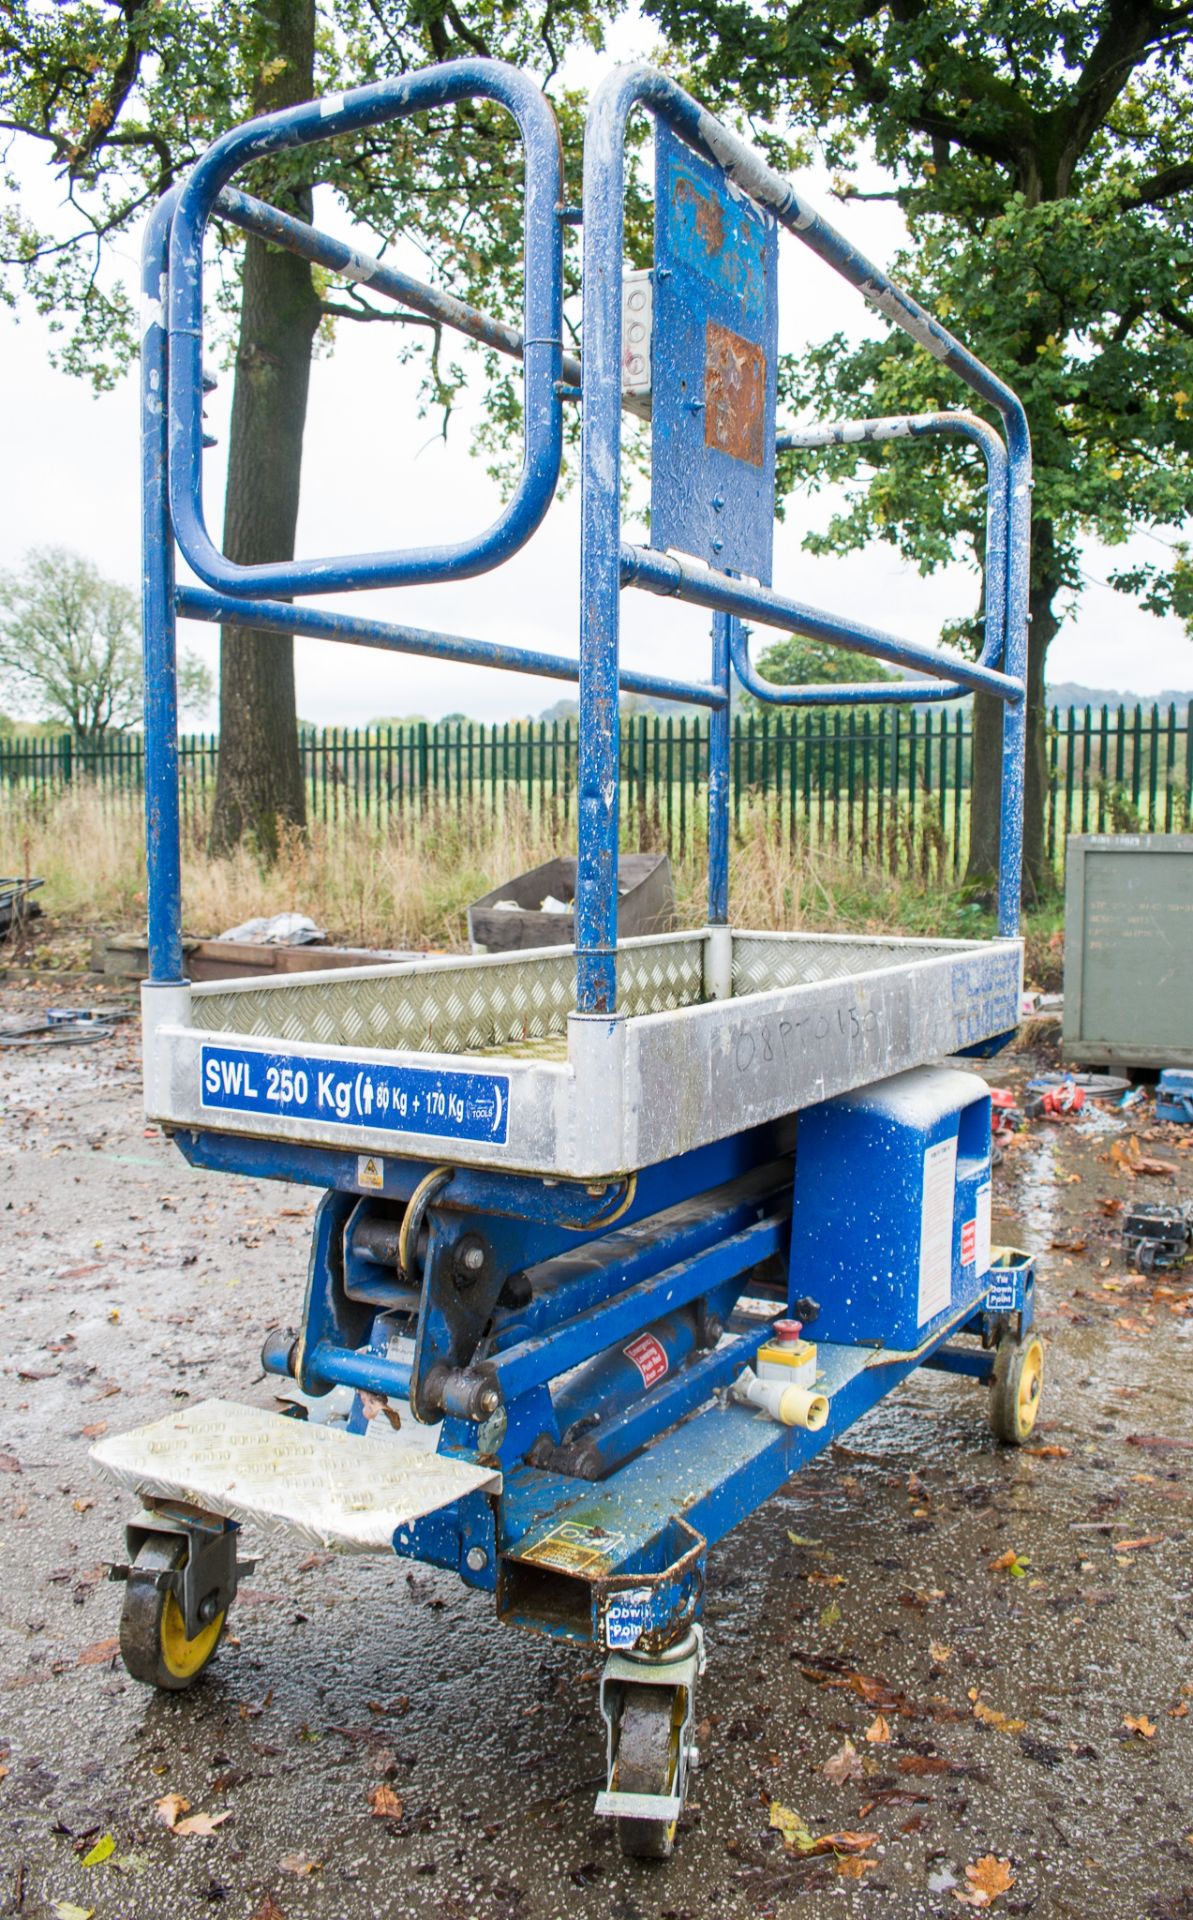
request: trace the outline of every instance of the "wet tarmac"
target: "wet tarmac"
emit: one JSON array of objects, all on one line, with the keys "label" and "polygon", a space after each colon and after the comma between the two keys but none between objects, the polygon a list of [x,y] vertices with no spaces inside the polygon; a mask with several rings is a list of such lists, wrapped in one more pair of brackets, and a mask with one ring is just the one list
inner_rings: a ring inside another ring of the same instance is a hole
[{"label": "wet tarmac", "polygon": [[[596,1657],[497,1626],[488,1603],[446,1575],[387,1560],[338,1560],[270,1542],[237,1602],[222,1652],[192,1693],[159,1697],[125,1677],[113,1648],[122,1590],[103,1579],[104,1561],[119,1556],[129,1503],[88,1465],[92,1440],[214,1394],[272,1404],[256,1358],[265,1328],[297,1319],[313,1202],[310,1190],[196,1174],[141,1116],[136,1034],[131,1024],[90,1045],[0,1053],[0,1915],[192,1920],[208,1913],[255,1920],[703,1920],[703,1916],[945,1916],[982,1904],[980,1861],[1000,1862],[992,1912],[1064,1920],[1193,1920],[1193,1276],[1135,1276],[1122,1261],[1116,1201],[1193,1197],[1193,1133],[1158,1127],[1141,1145],[1179,1171],[1132,1179],[1119,1161],[1139,1114],[1036,1125],[1010,1145],[996,1181],[995,1237],[1040,1255],[1039,1322],[1049,1344],[1044,1408],[1029,1452],[1001,1448],[989,1434],[983,1390],[943,1374],[918,1374],[713,1553],[705,1618],[710,1659],[697,1707],[703,1758],[672,1863],[626,1864],[591,1805],[604,1776]],[[857,1854],[788,1852],[770,1818],[777,1803],[811,1831],[876,1835]],[[154,1804],[171,1793],[213,1818],[210,1836],[168,1832]],[[30,990],[4,989],[0,1018],[44,1003]],[[1023,1077],[1022,1061],[987,1077]]]}]

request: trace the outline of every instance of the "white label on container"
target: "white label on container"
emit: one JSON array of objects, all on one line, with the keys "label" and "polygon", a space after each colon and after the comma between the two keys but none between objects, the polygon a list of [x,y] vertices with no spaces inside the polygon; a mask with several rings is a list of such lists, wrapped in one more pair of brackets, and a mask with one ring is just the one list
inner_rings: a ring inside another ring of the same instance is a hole
[{"label": "white label on container", "polygon": [[957,1141],[955,1136],[932,1145],[924,1152],[918,1302],[918,1322],[921,1326],[949,1307],[952,1296],[952,1263]]},{"label": "white label on container", "polygon": [[975,1279],[989,1271],[991,1256],[991,1223],[992,1193],[991,1182],[985,1182],[976,1192],[976,1227]]}]

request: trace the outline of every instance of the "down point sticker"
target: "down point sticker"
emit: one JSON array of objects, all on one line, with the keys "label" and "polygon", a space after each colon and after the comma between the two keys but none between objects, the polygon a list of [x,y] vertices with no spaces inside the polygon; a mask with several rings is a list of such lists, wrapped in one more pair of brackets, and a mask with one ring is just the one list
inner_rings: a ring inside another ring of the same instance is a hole
[{"label": "down point sticker", "polygon": [[384,1065],[373,1062],[273,1054],[242,1048],[202,1045],[200,1065],[200,1103],[203,1108],[318,1121],[367,1129],[505,1144],[508,1135],[509,1081],[505,1075]]}]

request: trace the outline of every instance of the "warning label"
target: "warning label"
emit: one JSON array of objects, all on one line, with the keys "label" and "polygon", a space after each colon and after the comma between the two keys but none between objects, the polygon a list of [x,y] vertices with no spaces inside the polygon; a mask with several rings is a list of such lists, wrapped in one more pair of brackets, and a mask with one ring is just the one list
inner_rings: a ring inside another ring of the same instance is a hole
[{"label": "warning label", "polygon": [[380,1191],[384,1189],[384,1161],[374,1156],[357,1156],[357,1185],[365,1188]]},{"label": "warning label", "polygon": [[650,1388],[667,1374],[669,1365],[666,1351],[658,1340],[652,1334],[642,1334],[623,1349],[625,1355],[640,1372],[645,1387]]},{"label": "warning label", "polygon": [[609,1571],[624,1540],[624,1535],[610,1532],[600,1527],[574,1522],[566,1522],[518,1556],[523,1560],[569,1573],[590,1577]]},{"label": "warning label", "polygon": [[976,1254],[977,1224],[976,1218],[963,1223],[961,1237],[961,1261],[964,1266],[974,1263]]}]

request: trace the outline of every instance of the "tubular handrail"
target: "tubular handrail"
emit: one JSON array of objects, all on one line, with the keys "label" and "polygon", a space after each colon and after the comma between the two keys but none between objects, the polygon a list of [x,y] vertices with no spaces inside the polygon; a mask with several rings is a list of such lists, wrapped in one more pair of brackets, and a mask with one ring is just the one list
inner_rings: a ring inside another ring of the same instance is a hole
[{"label": "tubular handrail", "polygon": [[[1030,449],[1024,413],[1012,391],[818,215],[787,182],[663,74],[644,67],[619,68],[595,93],[588,116],[584,168],[583,356],[562,356],[562,177],[555,116],[531,80],[498,62],[467,59],[268,116],[224,135],[151,213],[143,249],[142,434],[150,985],[175,985],[182,977],[175,633],[177,616],[299,634],[580,681],[579,850],[576,903],[576,1007],[579,1017],[616,1015],[617,873],[620,687],[709,708],[709,991],[729,993],[728,920],[729,697],[733,671],[759,697],[787,704],[954,697],[967,688],[1003,701],[1004,751],[1000,837],[999,932],[1016,931],[1021,867]],[[652,112],[769,215],[817,253],[1000,415],[1006,436],[964,411],[817,427],[778,437],[780,448],[933,433],[956,433],[978,445],[988,464],[988,588],[983,650],[975,662],[824,613],[686,555],[623,544],[620,501],[621,311],[626,125],[636,106]],[[239,568],[216,550],[205,530],[202,499],[202,234],[211,217],[226,219],[523,362],[526,428],[522,472],[514,495],[494,524],[471,541],[404,551]],[[526,152],[524,326],[519,331],[228,185],[237,168],[262,156],[476,95],[499,102],[515,117]],[[287,603],[294,596],[471,576],[510,558],[539,526],[558,484],[565,380],[582,391],[580,659]],[[751,666],[744,618],[805,633],[935,675],[940,685],[773,688]],[[710,682],[621,669],[619,595],[630,584],[713,610]],[[177,587],[175,542],[206,586]]]},{"label": "tubular handrail", "polygon": [[[735,626],[742,616],[795,625],[855,649],[921,667],[965,686],[997,694],[1004,702],[1004,757],[1000,835],[999,930],[1012,935],[1017,928],[1021,879],[1030,443],[1024,411],[1014,392],[888,276],[824,220],[787,180],[667,76],[641,64],[616,69],[594,93],[586,126],[584,176],[582,507],[582,584],[580,830],[576,904],[577,1009],[583,1014],[609,1016],[617,1005],[618,721],[615,698],[622,585],[642,585],[713,609],[714,680],[728,688],[732,657],[744,648]],[[826,617],[763,589],[677,557],[623,545],[620,516],[621,267],[624,237],[625,145],[630,113],[643,106],[724,173],[728,180],[859,290],[866,300],[1000,414],[1008,446],[1007,609],[1001,673],[988,664],[961,662],[857,626],[826,632]],[[727,822],[713,814],[727,805],[728,714],[717,714],[710,730],[709,921],[714,927],[727,920]]]},{"label": "tubular handrail", "polygon": [[[522,331],[329,235],[251,195],[225,187],[216,200],[216,212],[246,232],[294,252],[320,266],[367,287],[370,292],[392,300],[511,358],[521,360],[526,339]],[[577,387],[581,377],[580,357],[565,352],[561,356],[561,379]]]},{"label": "tubular handrail", "polygon": [[944,680],[949,675],[966,690],[990,692],[1011,703],[1023,700],[1023,684],[1001,671],[918,643],[903,641],[879,629],[847,622],[749,581],[719,572],[684,554],[623,545],[620,566],[622,583],[679,598],[709,609],[747,618],[908,667],[918,667]]},{"label": "tubular handrail", "polygon": [[[579,679],[579,661],[537,650],[306,607],[298,609],[285,602],[243,600],[183,586],[176,589],[175,602],[178,615],[209,623],[238,626],[360,645],[573,682]],[[707,683],[689,682],[623,667],[620,673],[621,689],[668,700],[689,702],[715,709],[728,705],[724,691]]]},{"label": "tubular handrail", "polygon": [[[976,415],[960,410],[826,423],[779,432],[775,450],[811,450],[836,445],[852,445],[935,435],[954,435],[971,441],[983,453],[987,472],[987,503],[984,640],[978,663],[995,667],[1001,659],[1005,641],[1008,510],[1007,501],[1008,462],[1004,443],[994,429]],[[889,682],[783,685],[766,681],[750,663],[747,635],[738,630],[732,648],[733,668],[744,687],[759,699],[781,706],[840,705],[942,702],[963,696],[969,690],[959,682],[941,684],[919,681],[893,685]]]},{"label": "tubular handrail", "polygon": [[[553,111],[536,85],[515,68],[491,60],[465,59],[270,114],[232,130],[213,143],[184,181],[171,223],[169,285],[170,504],[178,546],[200,579],[218,591],[255,596],[288,596],[470,577],[495,567],[522,547],[540,524],[555,494],[562,452],[562,401],[559,391],[562,347],[562,159]],[[523,363],[525,435],[523,469],[512,497],[491,526],[473,540],[409,550],[242,566],[229,562],[207,533],[202,498],[202,245],[204,229],[233,173],[252,159],[409,116],[431,107],[480,96],[505,106],[517,122],[526,153]]]}]

